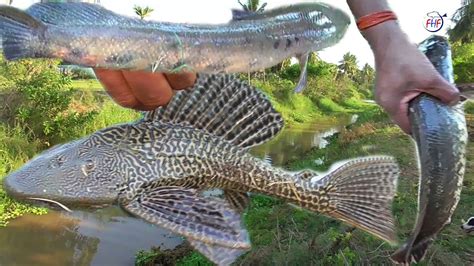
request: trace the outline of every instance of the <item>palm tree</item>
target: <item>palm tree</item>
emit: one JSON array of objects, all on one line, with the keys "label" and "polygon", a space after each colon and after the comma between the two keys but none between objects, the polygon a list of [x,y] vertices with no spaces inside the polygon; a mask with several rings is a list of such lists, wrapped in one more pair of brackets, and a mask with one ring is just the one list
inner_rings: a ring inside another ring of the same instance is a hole
[{"label": "palm tree", "polygon": [[347,53],[343,55],[343,58],[338,66],[339,71],[340,75],[344,75],[350,78],[354,78],[359,70],[358,68],[356,56],[352,54],[348,51]]},{"label": "palm tree", "polygon": [[375,71],[370,65],[366,63],[362,68],[360,72],[360,78],[361,82],[363,82],[372,83],[375,77]]},{"label": "palm tree", "polygon": [[[262,3],[264,4],[260,5],[260,0],[247,0],[247,2],[248,3],[244,4],[238,0],[238,2],[242,7],[244,11],[251,12],[255,12],[259,13],[263,12],[267,3]],[[250,80],[251,74],[249,70],[248,75],[248,79],[250,85]],[[263,70],[263,75],[265,80],[265,70]]]},{"label": "palm tree", "polygon": [[135,14],[139,16],[142,20],[146,17],[150,15],[150,14],[155,10],[147,6],[143,8],[139,6],[134,6],[134,8]]},{"label": "palm tree", "polygon": [[265,7],[267,4],[268,3],[263,3],[261,6],[259,0],[247,0],[247,3],[245,4],[241,3],[240,0],[238,0],[238,2],[242,7],[245,10],[243,11],[256,12],[263,12]]},{"label": "palm tree", "polygon": [[474,2],[471,0],[462,0],[462,7],[457,10],[453,16],[452,19],[456,24],[452,29],[448,30],[449,37],[452,42],[460,41],[462,43],[472,42],[474,35]]}]

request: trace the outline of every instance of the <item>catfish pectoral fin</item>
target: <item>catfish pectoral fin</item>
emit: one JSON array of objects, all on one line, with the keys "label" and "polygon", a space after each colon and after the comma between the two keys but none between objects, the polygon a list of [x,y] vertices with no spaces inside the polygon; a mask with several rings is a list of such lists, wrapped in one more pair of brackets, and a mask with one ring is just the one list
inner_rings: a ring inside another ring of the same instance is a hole
[{"label": "catfish pectoral fin", "polygon": [[223,199],[201,196],[197,190],[193,189],[174,186],[163,187],[151,188],[137,196],[123,207],[127,211],[152,223],[172,231],[172,232],[209,244],[222,246],[232,248],[250,248],[250,243],[247,231],[243,228],[240,214],[235,210]]},{"label": "catfish pectoral fin", "polygon": [[239,249],[224,247],[216,245],[212,245],[199,241],[191,239],[188,239],[191,245],[198,251],[205,256],[211,261],[215,263],[220,266],[229,265],[235,261],[238,257],[244,253],[248,249]]},{"label": "catfish pectoral fin", "polygon": [[224,192],[224,196],[225,198],[234,209],[240,212],[243,212],[248,206],[250,201],[249,197],[247,193],[237,192],[238,191],[225,190]]}]

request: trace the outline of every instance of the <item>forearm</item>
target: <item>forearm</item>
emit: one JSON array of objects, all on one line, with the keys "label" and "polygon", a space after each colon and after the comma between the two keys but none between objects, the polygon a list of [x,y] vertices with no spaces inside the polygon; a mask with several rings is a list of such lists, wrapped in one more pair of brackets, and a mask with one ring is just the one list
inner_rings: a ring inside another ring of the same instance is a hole
[{"label": "forearm", "polygon": [[[396,20],[389,20],[364,30],[360,32],[368,42],[372,49],[375,55],[376,63],[377,64],[386,52],[386,48],[391,41],[404,42],[408,42],[408,37],[403,33]],[[363,16],[376,12],[390,10],[390,8],[386,0],[346,0],[356,20]]]}]

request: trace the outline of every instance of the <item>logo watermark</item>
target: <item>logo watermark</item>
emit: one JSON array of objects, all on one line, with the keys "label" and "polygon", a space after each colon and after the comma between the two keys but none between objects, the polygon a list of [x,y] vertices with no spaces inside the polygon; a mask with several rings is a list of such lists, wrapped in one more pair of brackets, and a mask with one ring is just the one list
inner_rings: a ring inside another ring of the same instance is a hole
[{"label": "logo watermark", "polygon": [[442,15],[438,12],[437,11],[434,11],[427,13],[425,17],[424,18],[423,25],[427,31],[432,32],[437,32],[443,28],[445,20],[443,19],[447,17],[447,14]]}]

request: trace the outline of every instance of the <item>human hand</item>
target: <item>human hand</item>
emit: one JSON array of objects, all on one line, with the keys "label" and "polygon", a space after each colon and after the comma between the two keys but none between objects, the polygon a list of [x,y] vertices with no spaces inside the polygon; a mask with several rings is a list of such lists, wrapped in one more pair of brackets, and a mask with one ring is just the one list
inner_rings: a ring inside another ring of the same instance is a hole
[{"label": "human hand", "polygon": [[384,32],[372,33],[378,35],[371,43],[372,48],[374,52],[376,64],[376,85],[375,94],[376,102],[381,105],[395,123],[398,124],[403,131],[409,134],[411,132],[410,123],[408,117],[408,103],[422,92],[425,92],[438,98],[444,103],[452,105],[458,102],[460,97],[457,88],[441,77],[427,58],[414,44],[410,43],[405,35],[398,27],[394,27],[395,22],[386,22],[384,26],[381,26],[373,30],[379,30]]},{"label": "human hand", "polygon": [[127,71],[100,69],[94,69],[97,77],[103,85],[110,96],[120,105],[124,107],[131,108],[144,111],[153,110],[159,106],[166,105],[171,99],[173,95],[173,90],[179,90],[187,88],[193,85],[196,79],[196,74],[192,73],[168,74],[139,71]]}]

